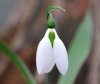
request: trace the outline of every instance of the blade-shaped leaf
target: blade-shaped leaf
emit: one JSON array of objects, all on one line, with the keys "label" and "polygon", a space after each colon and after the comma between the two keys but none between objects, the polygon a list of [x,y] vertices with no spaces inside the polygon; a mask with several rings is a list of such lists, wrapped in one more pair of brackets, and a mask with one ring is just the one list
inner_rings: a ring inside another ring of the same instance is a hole
[{"label": "blade-shaped leaf", "polygon": [[9,48],[2,42],[0,42],[0,52],[7,54],[4,56],[6,56],[10,59],[9,60],[13,62],[22,74],[26,80],[27,82],[27,84],[35,84],[35,82],[32,76],[32,75],[25,64],[24,63],[19,56],[17,56],[15,52],[14,52]]},{"label": "blade-shaped leaf", "polygon": [[73,84],[74,81],[81,67],[85,61],[88,56],[89,53],[91,48],[92,41],[93,27],[92,19],[90,11],[89,10],[86,14],[86,15],[83,21],[80,25],[75,37],[76,38],[74,38],[69,50],[69,67],[68,72],[65,77],[64,75],[63,77],[61,76],[58,82],[58,84]]}]

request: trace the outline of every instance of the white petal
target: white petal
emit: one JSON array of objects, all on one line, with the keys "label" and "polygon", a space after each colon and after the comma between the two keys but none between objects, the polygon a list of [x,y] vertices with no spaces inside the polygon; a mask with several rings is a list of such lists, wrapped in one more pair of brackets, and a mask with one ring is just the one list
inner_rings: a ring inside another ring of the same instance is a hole
[{"label": "white petal", "polygon": [[51,71],[53,67],[55,62],[54,63],[53,51],[52,47],[50,43],[50,40],[48,38],[49,31],[48,29],[44,37],[40,42],[37,49],[36,58],[36,62],[38,74],[40,74],[47,73]]},{"label": "white petal", "polygon": [[56,64],[59,71],[62,75],[65,75],[68,69],[68,55],[65,47],[63,43],[59,38],[56,32],[54,33],[56,33],[56,37],[54,43],[54,55]]}]

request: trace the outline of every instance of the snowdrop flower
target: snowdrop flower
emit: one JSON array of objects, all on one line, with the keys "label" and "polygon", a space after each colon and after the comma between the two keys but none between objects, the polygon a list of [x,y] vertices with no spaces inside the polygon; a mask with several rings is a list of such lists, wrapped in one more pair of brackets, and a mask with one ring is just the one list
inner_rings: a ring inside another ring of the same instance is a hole
[{"label": "snowdrop flower", "polygon": [[36,63],[38,74],[41,74],[50,72],[53,68],[56,63],[56,65],[59,71],[62,75],[65,75],[68,69],[68,58],[67,51],[65,47],[63,42],[61,40],[57,34],[57,33],[54,27],[55,27],[54,20],[51,20],[51,23],[54,23],[52,24],[51,25],[49,20],[48,27],[51,27],[49,28],[48,28],[43,38],[40,42],[37,49],[36,58]]}]

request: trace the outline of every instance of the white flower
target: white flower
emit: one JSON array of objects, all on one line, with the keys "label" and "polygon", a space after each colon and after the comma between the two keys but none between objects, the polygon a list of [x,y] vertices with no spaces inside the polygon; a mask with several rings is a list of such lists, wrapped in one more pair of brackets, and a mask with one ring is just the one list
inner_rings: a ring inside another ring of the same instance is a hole
[{"label": "white flower", "polygon": [[[36,58],[36,62],[38,74],[41,74],[50,72],[55,64],[56,64],[57,67],[59,71],[62,75],[65,75],[68,69],[68,57],[66,49],[63,43],[58,36],[55,30],[56,29],[47,29],[46,33],[42,40],[40,42],[37,49]],[[52,41],[51,39],[50,41],[50,33],[54,36],[51,36]]]}]

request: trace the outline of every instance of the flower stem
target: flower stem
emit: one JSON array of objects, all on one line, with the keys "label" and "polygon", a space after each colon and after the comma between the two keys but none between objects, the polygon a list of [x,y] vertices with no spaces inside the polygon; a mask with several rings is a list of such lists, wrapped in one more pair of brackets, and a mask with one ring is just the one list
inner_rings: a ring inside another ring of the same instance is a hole
[{"label": "flower stem", "polygon": [[47,23],[47,27],[53,29],[51,28],[55,28],[55,21],[53,17],[51,12],[55,10],[59,9],[63,11],[65,11],[62,7],[58,6],[54,5],[56,6],[49,6],[47,9],[46,13]]},{"label": "flower stem", "polygon": [[52,84],[52,74],[50,73],[48,73],[48,84]]}]

